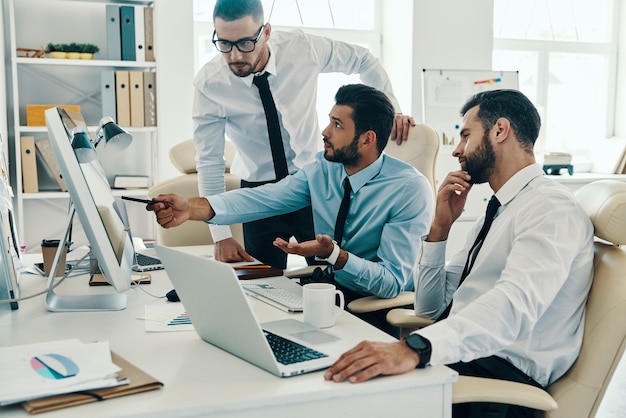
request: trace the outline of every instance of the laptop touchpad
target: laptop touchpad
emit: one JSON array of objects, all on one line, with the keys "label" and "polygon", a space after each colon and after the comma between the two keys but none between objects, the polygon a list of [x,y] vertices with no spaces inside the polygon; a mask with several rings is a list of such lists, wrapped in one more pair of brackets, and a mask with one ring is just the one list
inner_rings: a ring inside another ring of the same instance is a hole
[{"label": "laptop touchpad", "polygon": [[331,334],[316,328],[310,325],[294,319],[285,319],[276,321],[266,322],[261,324],[262,328],[277,335],[290,336],[306,342],[310,344],[322,344],[341,340],[339,338]]},{"label": "laptop touchpad", "polygon": [[325,332],[318,330],[313,330],[292,334],[290,335],[301,340],[314,345],[327,343],[334,342],[339,340],[339,338],[335,336]]}]

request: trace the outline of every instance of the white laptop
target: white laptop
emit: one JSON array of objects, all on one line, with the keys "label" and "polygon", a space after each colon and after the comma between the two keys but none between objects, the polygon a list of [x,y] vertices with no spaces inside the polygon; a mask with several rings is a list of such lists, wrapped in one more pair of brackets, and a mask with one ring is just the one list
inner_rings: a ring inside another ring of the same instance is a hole
[{"label": "white laptop", "polygon": [[[288,319],[259,324],[231,265],[200,256],[189,254],[179,249],[155,245],[156,250],[175,289],[192,321],[195,330],[202,339],[271,373],[283,377],[293,376],[329,367],[339,355],[351,347],[347,342],[331,334],[308,325],[297,319]],[[277,340],[282,344],[296,343],[314,351],[310,356],[314,358],[289,364],[285,361],[279,361],[271,346]]]}]

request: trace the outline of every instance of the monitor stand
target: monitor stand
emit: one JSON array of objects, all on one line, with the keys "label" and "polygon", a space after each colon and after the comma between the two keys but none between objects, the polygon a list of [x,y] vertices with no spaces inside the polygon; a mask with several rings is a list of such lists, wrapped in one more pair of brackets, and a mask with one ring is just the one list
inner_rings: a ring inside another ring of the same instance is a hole
[{"label": "monitor stand", "polygon": [[49,290],[46,295],[46,306],[49,311],[57,312],[76,311],[101,311],[122,310],[126,308],[127,302],[127,295],[118,293],[106,294],[80,295],[57,295],[52,288],[54,284],[62,255],[62,251],[66,250],[75,212],[74,206],[70,202],[70,207],[67,228],[63,240],[59,243],[47,283],[47,287]]}]

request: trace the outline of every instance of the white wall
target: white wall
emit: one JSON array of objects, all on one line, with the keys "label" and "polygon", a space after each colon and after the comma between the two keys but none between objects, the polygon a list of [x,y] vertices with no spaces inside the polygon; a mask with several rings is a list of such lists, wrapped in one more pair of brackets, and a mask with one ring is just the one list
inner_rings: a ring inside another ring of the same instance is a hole
[{"label": "white wall", "polygon": [[155,26],[160,29],[155,35],[155,58],[158,62],[157,83],[160,99],[157,105],[158,137],[160,154],[158,163],[159,171],[157,181],[174,177],[181,174],[172,165],[169,159],[169,151],[172,146],[187,139],[192,139],[193,129],[191,114],[193,95],[194,60],[193,21],[193,0],[157,0],[155,19]]},{"label": "white wall", "polygon": [[493,16],[493,0],[412,0],[383,1],[383,62],[392,80],[395,92],[403,108],[407,108],[417,121],[423,121],[421,98],[421,69],[468,69],[491,70],[492,64],[493,34],[492,26]]},{"label": "white wall", "polygon": [[[8,136],[7,119],[8,117],[6,104],[8,99],[7,97],[5,65],[1,65],[0,66],[0,135],[4,142],[4,148],[5,158],[8,158]],[[6,40],[4,22],[4,5],[0,5],[0,32],[3,36],[3,40],[0,44],[0,55],[3,64],[7,61],[7,53],[5,50],[5,44],[4,40]]]},{"label": "white wall", "polygon": [[616,11],[621,15],[619,20],[622,24],[618,25],[619,29],[618,38],[618,55],[617,78],[616,100],[615,123],[615,136],[626,136],[626,5],[622,2],[617,2],[621,10]]}]

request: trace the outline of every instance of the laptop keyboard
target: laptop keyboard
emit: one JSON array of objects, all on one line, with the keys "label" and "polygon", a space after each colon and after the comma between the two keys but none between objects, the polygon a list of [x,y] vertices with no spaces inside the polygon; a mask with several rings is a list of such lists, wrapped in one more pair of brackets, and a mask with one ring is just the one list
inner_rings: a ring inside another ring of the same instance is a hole
[{"label": "laptop keyboard", "polygon": [[160,259],[143,254],[140,253],[136,253],[136,261],[139,266],[159,265],[162,264]]},{"label": "laptop keyboard", "polygon": [[266,331],[264,331],[265,335],[274,354],[278,362],[284,365],[288,365],[315,359],[327,357],[327,355],[318,351]]},{"label": "laptop keyboard", "polygon": [[302,311],[303,307],[303,302],[302,297],[286,289],[274,287],[273,285],[266,283],[242,283],[242,287],[247,293],[260,296],[286,307],[287,308],[292,311]]}]

